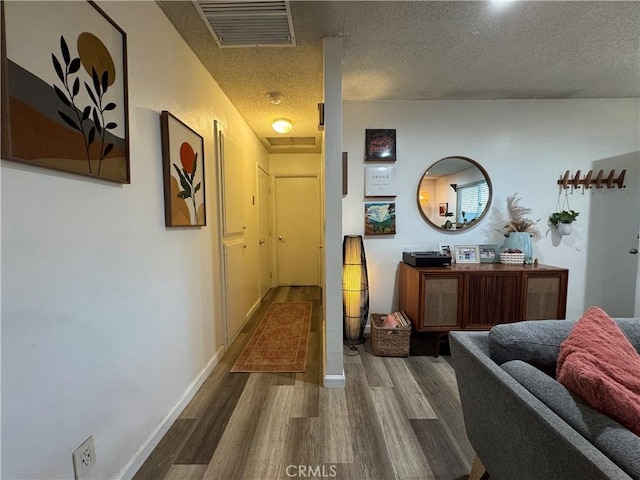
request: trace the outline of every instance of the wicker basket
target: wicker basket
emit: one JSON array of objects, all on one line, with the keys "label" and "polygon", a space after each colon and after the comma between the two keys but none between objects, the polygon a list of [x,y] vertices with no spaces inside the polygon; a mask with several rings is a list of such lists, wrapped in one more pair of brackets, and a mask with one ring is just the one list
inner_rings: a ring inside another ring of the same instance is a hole
[{"label": "wicker basket", "polygon": [[524,253],[508,253],[502,252],[504,253],[500,253],[500,263],[504,264],[513,265],[522,265],[524,262]]},{"label": "wicker basket", "polygon": [[371,336],[373,353],[377,356],[396,357],[407,357],[409,354],[411,329],[411,325],[404,327],[399,326],[392,329],[386,329],[381,327],[384,315],[373,313],[371,316]]}]

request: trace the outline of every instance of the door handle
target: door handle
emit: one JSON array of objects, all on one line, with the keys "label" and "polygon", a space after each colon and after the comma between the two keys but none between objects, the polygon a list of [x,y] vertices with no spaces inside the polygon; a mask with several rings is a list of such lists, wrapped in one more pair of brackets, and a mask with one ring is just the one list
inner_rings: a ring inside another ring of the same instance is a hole
[{"label": "door handle", "polygon": [[263,240],[259,240],[259,245],[260,245],[267,243]]},{"label": "door handle", "polygon": [[279,237],[278,235],[278,239],[283,242],[285,241],[282,235],[280,235]]},{"label": "door handle", "polygon": [[630,254],[638,254],[639,250],[636,248],[631,248],[629,251]]}]

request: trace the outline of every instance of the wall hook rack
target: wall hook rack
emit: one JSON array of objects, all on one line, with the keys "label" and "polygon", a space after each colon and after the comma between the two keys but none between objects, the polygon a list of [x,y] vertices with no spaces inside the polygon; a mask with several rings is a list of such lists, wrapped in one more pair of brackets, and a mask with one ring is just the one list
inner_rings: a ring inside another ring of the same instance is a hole
[{"label": "wall hook rack", "polygon": [[615,177],[615,170],[611,170],[609,174],[605,179],[604,175],[604,171],[600,170],[594,178],[593,175],[593,170],[589,170],[585,177],[581,179],[581,172],[579,169],[572,178],[570,175],[570,171],[568,169],[562,178],[557,181],[558,184],[562,186],[563,189],[572,188],[577,188],[581,185],[583,189],[590,189],[593,184],[599,189],[606,187],[609,188],[613,188],[617,186],[619,188],[627,188],[624,185],[624,181],[626,170],[622,170],[618,177]]}]

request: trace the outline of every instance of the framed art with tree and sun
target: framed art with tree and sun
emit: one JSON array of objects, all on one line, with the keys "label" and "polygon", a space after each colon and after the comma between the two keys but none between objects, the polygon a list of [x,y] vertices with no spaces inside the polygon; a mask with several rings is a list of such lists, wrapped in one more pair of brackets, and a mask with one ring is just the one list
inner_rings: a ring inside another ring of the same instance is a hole
[{"label": "framed art with tree and sun", "polygon": [[122,183],[130,183],[127,86],[126,33],[93,2],[2,2],[2,158],[41,167]]},{"label": "framed art with tree and sun", "polygon": [[164,185],[165,209],[165,226],[170,227],[206,226],[203,138],[188,126],[167,111],[161,111],[161,127]]}]

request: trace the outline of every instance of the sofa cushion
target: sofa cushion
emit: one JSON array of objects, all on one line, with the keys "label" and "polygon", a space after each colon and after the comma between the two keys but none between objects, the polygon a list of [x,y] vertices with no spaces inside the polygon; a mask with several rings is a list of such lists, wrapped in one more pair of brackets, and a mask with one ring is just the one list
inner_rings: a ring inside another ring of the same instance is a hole
[{"label": "sofa cushion", "polygon": [[570,321],[546,320],[538,320],[496,325],[490,330],[488,339],[490,358],[499,364],[512,360],[522,360],[550,374],[555,374],[556,362],[561,342],[565,340],[575,323]]},{"label": "sofa cushion", "polygon": [[613,418],[640,436],[640,356],[613,320],[599,307],[591,307],[577,322],[568,337],[561,345],[557,365],[557,377],[559,382],[586,401],[589,405]]},{"label": "sofa cushion", "polygon": [[633,478],[640,478],[640,445],[640,438],[614,420],[592,408],[549,375],[522,361],[516,360],[503,363],[502,368],[550,409],[590,442]]},{"label": "sofa cushion", "polygon": [[[552,375],[556,373],[556,363],[561,344],[566,338],[577,320],[532,320],[507,324],[496,325],[489,332],[488,342],[490,358],[495,362],[499,364],[512,360],[522,360]],[[640,352],[640,318],[626,318],[615,320],[637,351]]]}]

